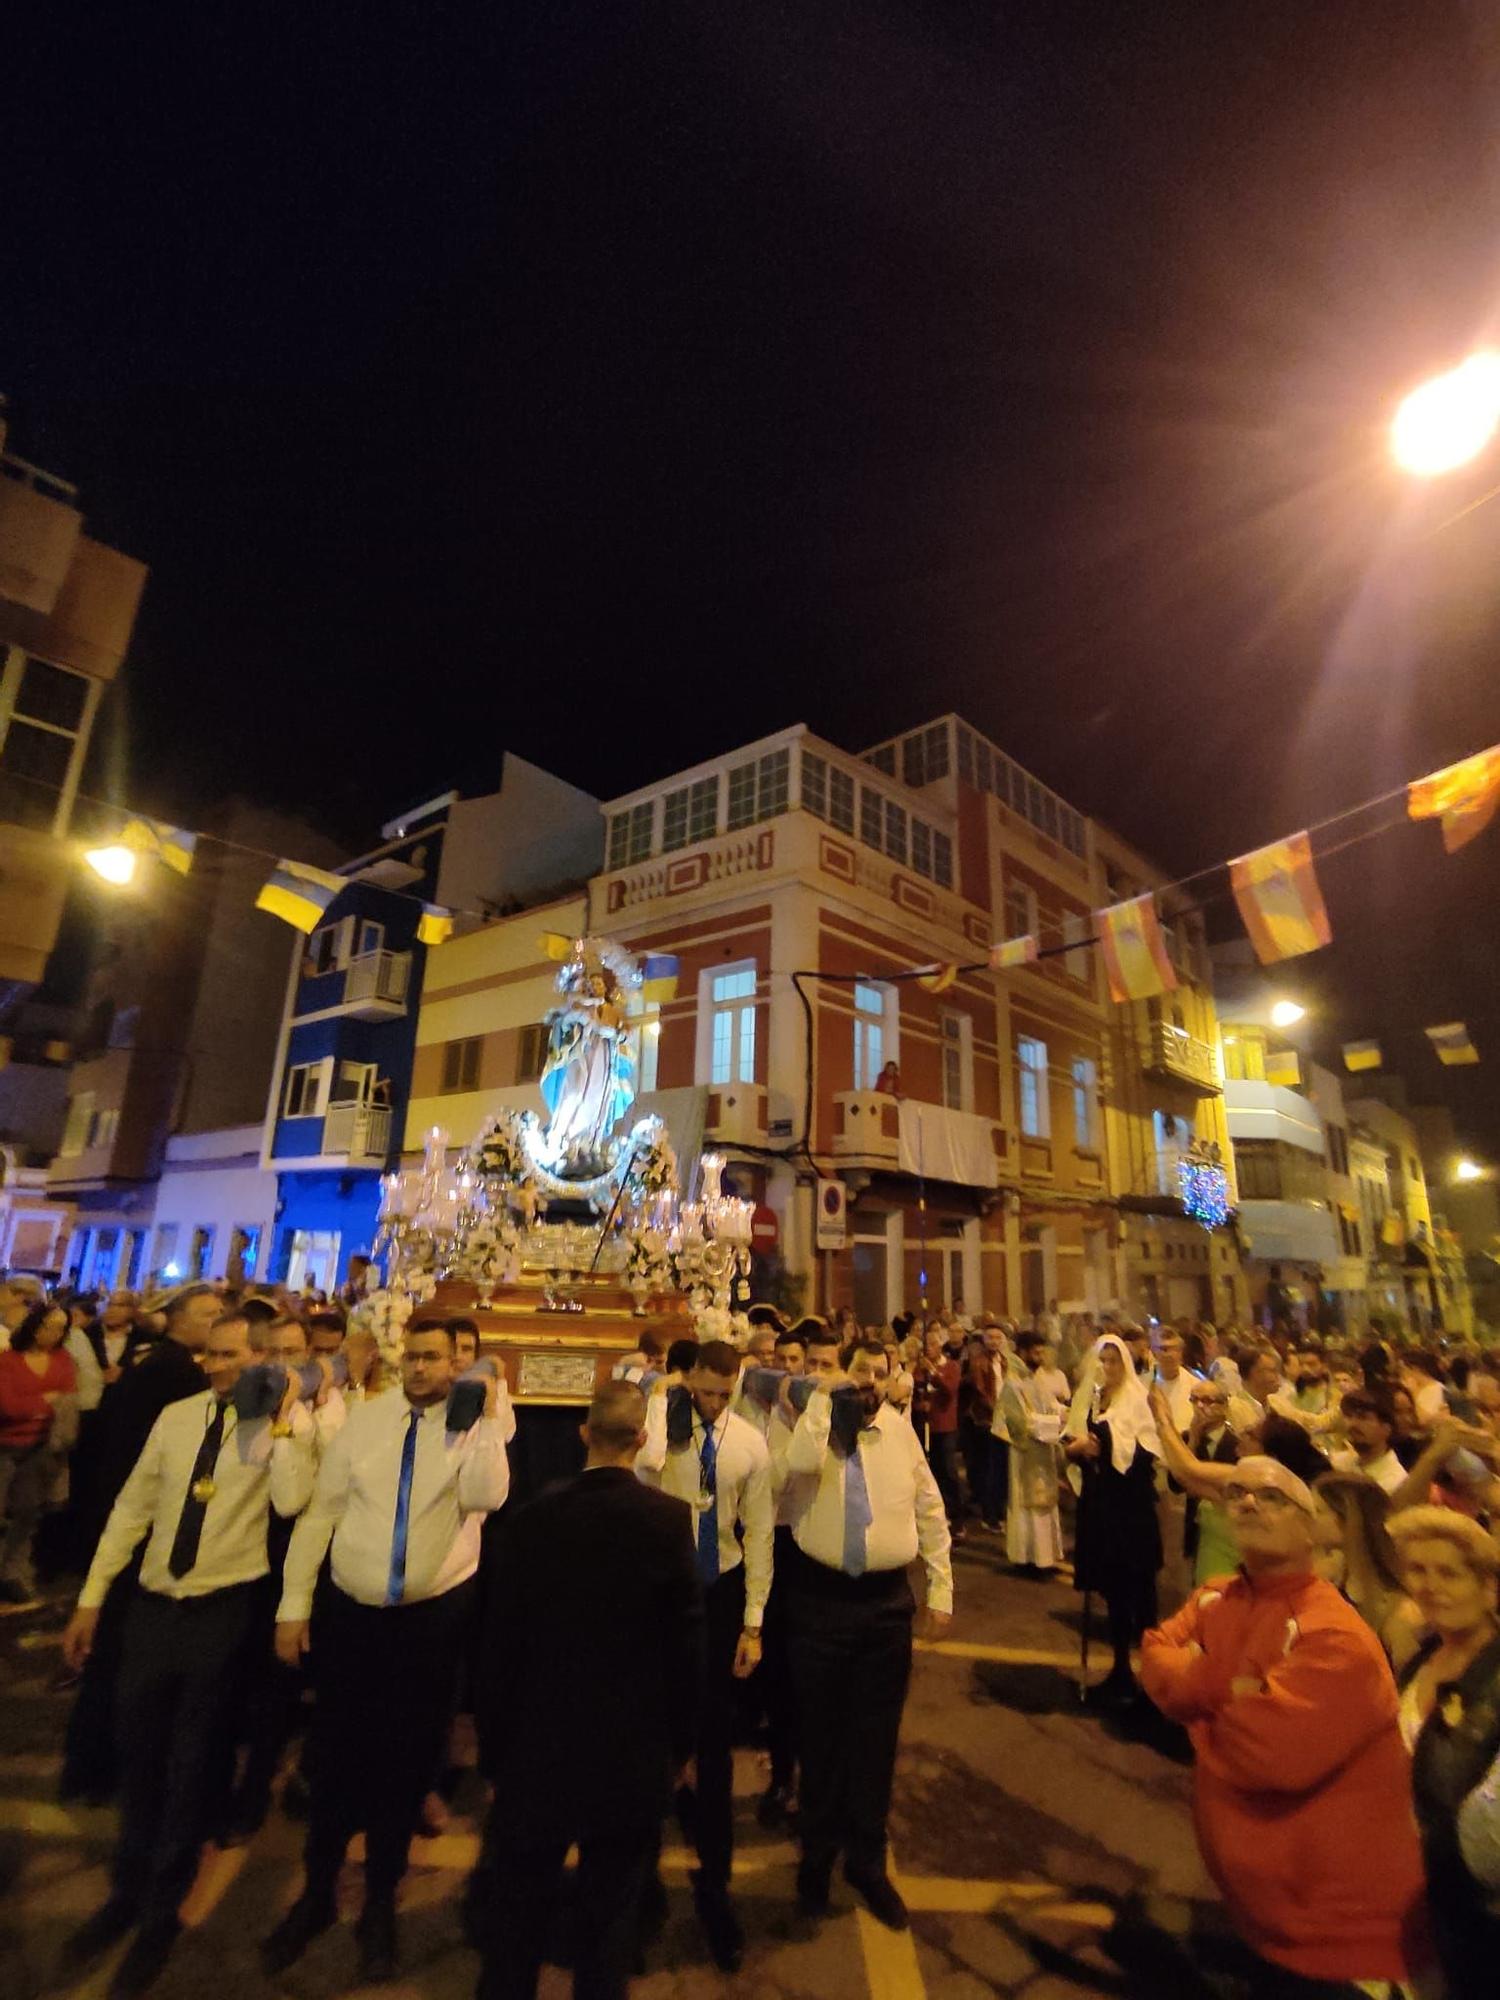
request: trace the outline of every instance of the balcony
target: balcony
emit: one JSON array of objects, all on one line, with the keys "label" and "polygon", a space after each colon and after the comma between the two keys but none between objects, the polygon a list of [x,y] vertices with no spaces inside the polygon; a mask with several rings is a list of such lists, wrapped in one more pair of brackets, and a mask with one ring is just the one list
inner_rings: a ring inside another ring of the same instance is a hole
[{"label": "balcony", "polygon": [[999,1184],[999,1162],[1005,1151],[1005,1130],[996,1120],[938,1105],[867,1090],[835,1092],[835,1124],[831,1150],[833,1158],[846,1165],[878,1168],[947,1183],[993,1189]]},{"label": "balcony", "polygon": [[343,1001],[335,1011],[363,1020],[375,1021],[397,1017],[405,1012],[411,968],[411,953],[380,950],[352,958],[346,968]]},{"label": "balcony", "polygon": [[1220,1088],[1213,1049],[1210,1045],[1172,1024],[1158,1021],[1152,1025],[1150,1045],[1144,1057],[1143,1068],[1148,1076],[1185,1086],[1202,1097],[1218,1095]]},{"label": "balcony", "polygon": [[346,1157],[351,1165],[385,1165],[389,1151],[392,1113],[388,1106],[371,1106],[352,1103],[330,1105],[323,1122],[322,1155]]},{"label": "balcony", "polygon": [[704,1130],[705,1141],[719,1145],[766,1145],[768,1130],[767,1095],[765,1087],[752,1083],[736,1083],[710,1086],[707,1095]]}]

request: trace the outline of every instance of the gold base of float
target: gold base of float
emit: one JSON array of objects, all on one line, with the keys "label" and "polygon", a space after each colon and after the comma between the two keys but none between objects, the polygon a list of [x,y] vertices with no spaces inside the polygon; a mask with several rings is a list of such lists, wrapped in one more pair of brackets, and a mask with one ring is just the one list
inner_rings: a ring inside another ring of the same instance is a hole
[{"label": "gold base of float", "polygon": [[[665,1345],[693,1333],[686,1300],[676,1293],[647,1297],[644,1312],[638,1312],[632,1294],[610,1273],[570,1278],[560,1287],[539,1276],[482,1288],[471,1280],[439,1280],[434,1298],[421,1309],[471,1317],[480,1331],[481,1352],[503,1364],[512,1400],[518,1407],[587,1407],[598,1384],[607,1381],[622,1358],[636,1349],[644,1333],[651,1333]],[[560,1303],[564,1298],[578,1307],[572,1310]],[[548,1307],[549,1296],[560,1302]]]}]

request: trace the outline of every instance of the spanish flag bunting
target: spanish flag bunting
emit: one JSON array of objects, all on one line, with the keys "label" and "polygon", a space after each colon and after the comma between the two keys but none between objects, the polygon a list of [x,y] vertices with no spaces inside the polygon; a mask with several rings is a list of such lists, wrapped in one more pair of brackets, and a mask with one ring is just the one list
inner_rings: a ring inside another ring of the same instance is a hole
[{"label": "spanish flag bunting", "polygon": [[674,954],[648,954],[643,961],[641,997],[649,1005],[662,1006],[676,997],[681,962]]},{"label": "spanish flag bunting", "polygon": [[554,962],[566,962],[573,954],[573,940],[565,934],[547,931],[539,935],[539,948],[543,956]]},{"label": "spanish flag bunting", "polygon": [[1352,1073],[1381,1068],[1383,1059],[1381,1049],[1377,1040],[1362,1040],[1344,1044],[1342,1050],[1346,1070]]},{"label": "spanish flag bunting", "polygon": [[1036,963],[1038,956],[1038,943],[1034,935],[1025,935],[998,942],[991,947],[989,954],[990,968],[1001,970],[1016,969]]},{"label": "spanish flag bunting", "polygon": [[1104,956],[1111,999],[1117,1003],[1147,999],[1177,989],[1177,978],[1168,956],[1152,894],[1148,894],[1094,911],[1094,922]]},{"label": "spanish flag bunting", "polygon": [[1415,820],[1437,817],[1441,820],[1444,848],[1451,855],[1486,828],[1500,803],[1500,744],[1452,765],[1408,786],[1408,817]]},{"label": "spanish flag bunting", "polygon": [[1308,833],[1301,832],[1231,862],[1230,883],[1242,918],[1260,963],[1269,964],[1327,946],[1331,940],[1331,929],[1314,870]]},{"label": "spanish flag bunting", "polygon": [[1299,1054],[1291,1049],[1266,1053],[1264,1061],[1265,1079],[1268,1084],[1295,1089],[1300,1088],[1302,1080]]},{"label": "spanish flag bunting", "polygon": [[257,896],[255,906],[281,918],[304,933],[311,933],[335,898],[348,886],[347,878],[284,859],[279,862]]},{"label": "spanish flag bunting", "polygon": [[1461,1066],[1479,1063],[1479,1054],[1464,1022],[1452,1022],[1447,1024],[1428,1027],[1425,1031],[1441,1063],[1446,1066]]},{"label": "spanish flag bunting", "polygon": [[932,965],[918,970],[918,983],[927,990],[934,993],[945,992],[954,985],[958,976],[958,967],[956,963]]},{"label": "spanish flag bunting", "polygon": [[192,867],[197,839],[197,834],[142,816],[135,816],[128,821],[119,836],[119,844],[136,853],[160,860],[180,874],[186,876]]},{"label": "spanish flag bunting", "polygon": [[417,940],[427,946],[435,946],[444,942],[453,934],[454,920],[452,912],[439,905],[424,903],[417,924]]}]

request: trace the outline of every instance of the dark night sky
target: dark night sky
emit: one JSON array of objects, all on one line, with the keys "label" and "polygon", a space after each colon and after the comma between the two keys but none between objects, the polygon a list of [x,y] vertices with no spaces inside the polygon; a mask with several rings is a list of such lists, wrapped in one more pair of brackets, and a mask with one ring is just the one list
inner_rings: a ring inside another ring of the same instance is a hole
[{"label": "dark night sky", "polygon": [[[1438,527],[1495,481],[1495,464],[1417,493],[1387,467],[1382,424],[1401,389],[1494,331],[1499,223],[1496,9],[1446,0],[999,6],[991,0],[722,0],[324,5],[93,10],[76,39],[50,15],[5,55],[0,384],[12,396],[14,446],[80,482],[94,529],[149,562],[153,573],[126,682],[108,717],[101,783],[184,816],[227,788],[309,811],[352,840],[430,786],[488,787],[508,747],[606,795],[799,718],[851,748],[955,707],[1075,802],[1182,870],[1228,856],[1499,738],[1500,502]],[[1361,846],[1325,871],[1337,948],[1295,970],[1336,1036],[1380,1031],[1416,1083],[1433,1077],[1420,1026],[1467,1015],[1491,1061],[1445,1080],[1473,1142],[1500,1150],[1500,1023],[1493,925],[1500,831],[1450,862],[1427,827]]]}]

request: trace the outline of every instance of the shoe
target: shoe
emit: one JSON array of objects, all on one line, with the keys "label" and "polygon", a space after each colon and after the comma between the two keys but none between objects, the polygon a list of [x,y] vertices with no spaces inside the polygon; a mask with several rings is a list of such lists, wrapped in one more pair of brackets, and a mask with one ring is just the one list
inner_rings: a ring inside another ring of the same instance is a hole
[{"label": "shoe", "polygon": [[61,1967],[69,1973],[77,1973],[108,1951],[136,1925],[137,1913],[135,1905],[123,1898],[112,1896],[69,1937],[62,1948]]},{"label": "shoe", "polygon": [[894,1931],[903,1931],[909,1928],[909,1917],[906,1905],[885,1872],[854,1870],[845,1867],[845,1879],[864,1901],[872,1914],[882,1925]]},{"label": "shoe", "polygon": [[181,1931],[181,1924],[174,1918],[152,1923],[139,1931],[117,1969],[108,1989],[109,2000],[132,2000],[149,1989],[163,1970]]},{"label": "shoe", "polygon": [[772,1784],[762,1795],[757,1805],[756,1814],[758,1823],[763,1829],[771,1830],[784,1826],[790,1817],[792,1809],[791,1787]]},{"label": "shoe", "polygon": [[1134,1678],[1129,1675],[1120,1675],[1112,1670],[1105,1680],[1085,1690],[1083,1700],[1085,1706],[1093,1708],[1122,1708],[1130,1705],[1137,1699],[1139,1691]]},{"label": "shoe", "polygon": [[368,1897],[363,1912],[356,1926],[359,1978],[365,1982],[386,1981],[394,1975],[398,1962],[396,1917],[393,1899]]},{"label": "shoe", "polygon": [[745,1941],[743,1930],[726,1887],[705,1887],[699,1874],[694,1872],[694,1899],[696,1911],[715,1963],[722,1972],[733,1974],[740,1970],[743,1960]]},{"label": "shoe", "polygon": [[831,1865],[804,1861],[798,1867],[796,1881],[798,1915],[808,1918],[818,1918],[827,1914],[830,1906]]},{"label": "shoe", "polygon": [[262,1968],[268,1977],[275,1977],[300,1958],[312,1941],[336,1921],[337,1911],[332,1898],[313,1898],[304,1893],[291,1907],[281,1921],[260,1945],[260,1957]]}]

